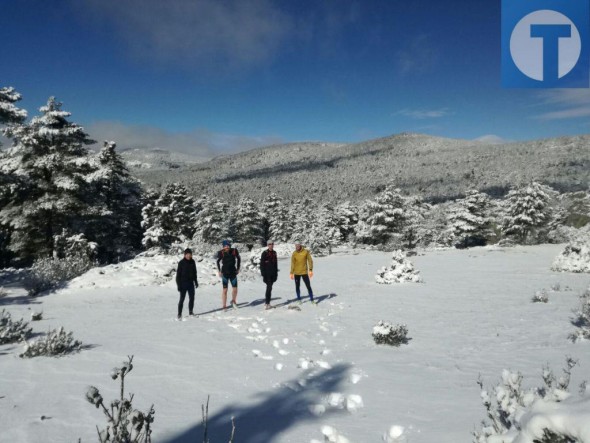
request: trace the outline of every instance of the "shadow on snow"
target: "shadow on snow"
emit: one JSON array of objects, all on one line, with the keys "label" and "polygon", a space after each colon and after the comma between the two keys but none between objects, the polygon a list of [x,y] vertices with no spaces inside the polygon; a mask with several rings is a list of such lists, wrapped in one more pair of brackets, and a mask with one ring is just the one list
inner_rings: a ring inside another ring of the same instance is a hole
[{"label": "shadow on snow", "polygon": [[[231,420],[234,416],[236,429],[234,441],[242,443],[269,443],[278,440],[285,431],[299,423],[317,421],[321,419],[310,411],[311,406],[325,403],[326,396],[333,392],[341,390],[350,368],[350,364],[340,364],[332,368],[320,372],[314,371],[308,372],[295,379],[282,384],[277,389],[254,395],[255,403],[246,405],[235,405],[227,406],[208,418],[208,436],[211,442],[228,441],[231,431]],[[202,441],[204,433],[203,423],[198,423],[179,435],[166,440],[165,443],[186,443],[198,441]],[[342,409],[331,409],[327,408],[321,420],[334,414],[343,413]],[[215,397],[211,397],[211,405],[215,404]],[[299,383],[300,379],[305,379],[305,383]],[[195,411],[199,408],[190,408]]]}]

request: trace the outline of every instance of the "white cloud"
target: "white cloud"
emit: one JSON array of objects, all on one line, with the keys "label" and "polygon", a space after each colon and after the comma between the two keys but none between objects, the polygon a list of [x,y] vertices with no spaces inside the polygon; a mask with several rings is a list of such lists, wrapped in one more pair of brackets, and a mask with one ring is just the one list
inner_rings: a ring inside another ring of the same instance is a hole
[{"label": "white cloud", "polygon": [[545,120],[560,120],[586,117],[590,116],[590,89],[555,89],[539,92],[537,96],[540,100],[540,104],[554,109],[534,116],[536,119]]},{"label": "white cloud", "polygon": [[216,76],[225,71],[259,65],[274,59],[282,49],[296,50],[295,45],[299,44],[310,45],[314,49],[326,54],[335,50],[337,43],[350,25],[358,20],[360,12],[358,2],[320,2],[297,15],[286,13],[280,2],[269,0],[241,0],[237,1],[203,0],[69,0],[75,9],[102,32],[114,30],[133,56],[164,66],[183,66],[189,68],[210,69]]},{"label": "white cloud", "polygon": [[290,17],[283,13],[275,2],[268,0],[243,0],[232,2],[213,0],[175,0],[171,1],[153,0],[87,0],[80,2],[72,0],[74,5],[93,22],[99,17],[108,23],[112,22],[123,41],[137,57],[160,63],[184,64],[189,66],[206,65],[224,66],[228,65],[241,66],[259,63],[272,57],[280,46],[294,29],[294,24]]},{"label": "white cloud", "polygon": [[172,151],[187,153],[203,157],[212,157],[218,155],[239,152],[254,148],[283,142],[282,138],[275,136],[253,136],[217,133],[204,129],[197,129],[188,132],[172,133],[156,127],[141,125],[126,125],[120,122],[106,121],[100,121],[86,126],[86,130],[95,141],[101,146],[103,140],[114,140],[119,148],[160,148]]},{"label": "white cloud", "polygon": [[447,108],[442,108],[438,109],[430,109],[432,110],[418,109],[414,110],[408,109],[404,109],[397,112],[393,115],[400,115],[411,118],[418,119],[426,119],[439,118],[447,116],[452,115],[452,112]]}]

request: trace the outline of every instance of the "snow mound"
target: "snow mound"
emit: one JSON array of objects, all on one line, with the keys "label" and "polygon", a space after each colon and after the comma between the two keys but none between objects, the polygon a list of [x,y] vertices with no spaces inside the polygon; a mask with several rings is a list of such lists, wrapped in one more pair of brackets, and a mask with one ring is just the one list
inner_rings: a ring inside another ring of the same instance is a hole
[{"label": "snow mound", "polygon": [[590,234],[582,238],[579,238],[569,243],[564,250],[555,260],[552,266],[552,270],[563,272],[586,273],[590,273]]},{"label": "snow mound", "polygon": [[388,284],[408,282],[418,283],[423,281],[419,274],[419,271],[417,271],[411,261],[406,258],[402,250],[395,250],[393,253],[391,266],[382,267],[377,273],[375,277],[377,283],[382,284]]},{"label": "snow mound", "polygon": [[[175,285],[175,275],[178,263],[182,257],[174,255],[159,254],[155,255],[141,254],[130,260],[116,264],[94,268],[82,275],[70,281],[67,288],[96,288],[129,287],[160,285]],[[195,256],[199,285],[208,285],[217,284],[219,280],[214,260]]]},{"label": "snow mound", "polygon": [[534,402],[530,409],[523,417],[521,421],[521,430],[514,440],[506,440],[506,442],[515,443],[531,443],[541,438],[546,430],[550,431],[558,435],[566,435],[579,443],[590,443],[590,396],[586,395],[582,397],[571,397],[559,402],[540,399]]}]

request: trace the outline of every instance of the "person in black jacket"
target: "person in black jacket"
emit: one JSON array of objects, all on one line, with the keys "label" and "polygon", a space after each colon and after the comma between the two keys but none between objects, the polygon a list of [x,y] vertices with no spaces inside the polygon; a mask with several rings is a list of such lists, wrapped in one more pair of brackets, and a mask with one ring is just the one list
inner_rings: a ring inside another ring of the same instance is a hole
[{"label": "person in black jacket", "polygon": [[232,300],[231,304],[234,309],[237,309],[237,302],[238,286],[237,275],[240,271],[241,259],[238,251],[236,248],[232,248],[229,240],[223,240],[222,244],[223,249],[218,252],[217,260],[217,264],[219,275],[222,279],[222,308],[226,309],[228,287],[231,282],[232,288]]},{"label": "person in black jacket", "polygon": [[267,244],[268,249],[262,252],[260,263],[260,270],[263,280],[266,285],[265,302],[265,309],[270,309],[271,305],[270,304],[273,284],[276,282],[278,275],[278,267],[276,250],[274,252],[274,244],[270,239]]},{"label": "person in black jacket", "polygon": [[178,264],[176,275],[176,280],[177,288],[180,293],[180,297],[178,305],[178,314],[177,318],[179,321],[182,317],[182,313],[184,302],[187,292],[189,296],[189,316],[195,316],[193,311],[194,307],[195,288],[198,288],[197,271],[195,262],[192,257],[192,251],[187,248],[184,252],[184,257]]}]

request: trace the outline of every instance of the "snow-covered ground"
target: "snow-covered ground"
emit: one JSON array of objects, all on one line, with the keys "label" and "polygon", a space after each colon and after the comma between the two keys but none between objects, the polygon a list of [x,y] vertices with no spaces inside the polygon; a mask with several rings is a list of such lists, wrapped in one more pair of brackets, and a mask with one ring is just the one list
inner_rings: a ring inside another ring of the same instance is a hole
[{"label": "snow-covered ground", "polygon": [[[369,252],[316,258],[312,284],[320,304],[303,303],[300,311],[283,307],[263,312],[263,283],[251,279],[240,284],[239,311],[219,312],[221,285],[214,284],[210,263],[201,263],[199,270],[207,274],[197,292],[196,310],[201,317],[181,322],[174,321],[177,299],[174,282],[158,285],[168,273],[158,267],[175,266],[170,258],[145,258],[103,270],[93,270],[60,292],[31,300],[15,285],[0,302],[16,319],[42,309],[44,321],[31,323],[36,333],[63,326],[91,348],[64,358],[19,359],[22,345],[0,345],[0,442],[11,442],[96,442],[96,424],[103,428],[104,416],[84,399],[87,386],[96,385],[107,401],[116,398],[119,385],[108,376],[111,369],[133,354],[135,367],[125,385],[135,395],[134,404],[143,410],[155,404],[154,442],[179,443],[201,441],[201,404],[211,395],[209,433],[212,443],[228,441],[231,416],[236,418],[236,442],[246,443],[322,441],[322,426],[330,426],[352,442],[377,442],[392,425],[403,426],[408,443],[455,443],[471,441],[471,433],[485,416],[476,382],[480,373],[487,385],[496,384],[504,367],[523,373],[526,386],[541,384],[541,369],[547,364],[560,373],[566,354],[580,360],[580,367],[574,370],[572,390],[590,373],[590,344],[569,342],[571,310],[578,306],[578,295],[590,285],[589,275],[551,272],[551,264],[564,245],[428,251],[411,259],[426,283],[377,285],[374,278],[376,271],[391,261],[389,253]],[[371,330],[379,320],[408,325],[410,343],[397,348],[374,345]],[[273,294],[278,305],[293,297],[293,284],[288,277],[288,259],[280,259],[281,273]],[[549,293],[549,303],[531,303],[531,297],[544,287]],[[549,289],[559,282],[559,292]]]}]

